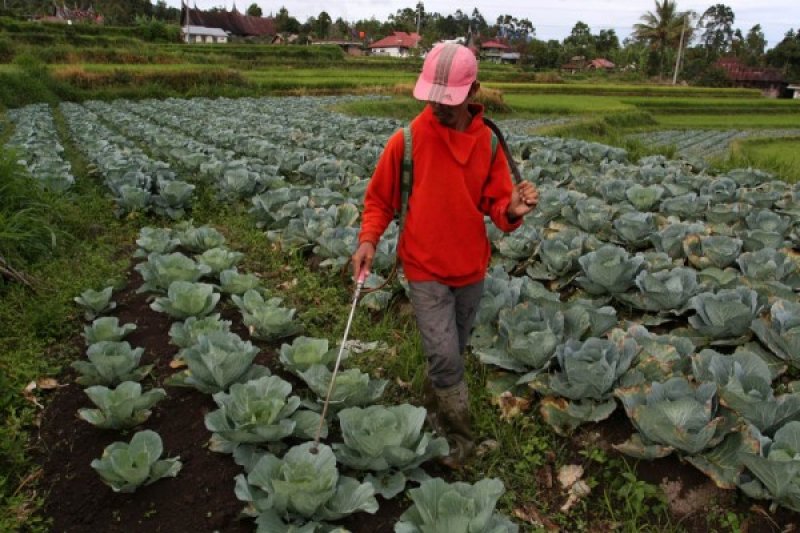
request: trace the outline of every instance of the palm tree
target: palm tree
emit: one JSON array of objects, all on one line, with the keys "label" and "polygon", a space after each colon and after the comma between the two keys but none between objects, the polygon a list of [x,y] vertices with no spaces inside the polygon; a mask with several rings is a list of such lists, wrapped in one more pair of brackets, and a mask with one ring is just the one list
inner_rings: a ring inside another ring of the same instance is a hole
[{"label": "palm tree", "polygon": [[656,8],[654,12],[649,11],[640,18],[643,22],[634,25],[634,36],[637,40],[647,43],[652,51],[657,54],[659,67],[659,75],[667,71],[667,49],[678,47],[684,22],[684,18],[688,13],[677,12],[677,2],[670,0],[664,0],[660,2],[656,0],[655,4]]}]

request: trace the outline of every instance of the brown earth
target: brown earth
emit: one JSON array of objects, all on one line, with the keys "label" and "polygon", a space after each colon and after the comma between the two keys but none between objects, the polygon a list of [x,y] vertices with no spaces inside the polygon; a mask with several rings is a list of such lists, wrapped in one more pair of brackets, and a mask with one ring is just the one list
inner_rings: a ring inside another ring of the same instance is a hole
[{"label": "brown earth", "polygon": [[[204,415],[217,407],[211,397],[193,389],[165,386],[168,396],[154,407],[152,417],[134,430],[151,429],[160,435],[164,444],[164,457],[179,456],[184,465],[177,477],[164,479],[129,494],[114,493],[90,466],[92,460],[101,456],[104,448],[115,441],[129,440],[134,431],[122,432],[97,429],[77,417],[78,408],[93,407],[81,387],[74,383],[75,371],[69,371],[59,380],[67,385],[60,388],[50,397],[42,417],[36,446],[43,471],[39,485],[40,493],[45,494],[44,514],[52,520],[52,531],[63,533],[126,532],[142,531],[171,533],[194,532],[242,532],[254,530],[253,520],[239,517],[244,505],[234,494],[234,477],[243,472],[230,456],[209,451],[206,446],[211,435],[204,426]],[[145,348],[141,364],[155,364],[152,375],[143,382],[146,388],[163,385],[163,381],[176,371],[168,366],[177,349],[169,343],[170,318],[150,309],[147,295],[134,293],[141,282],[138,273],[132,272],[128,288],[114,296],[118,308],[113,313],[124,323],[134,322],[138,328],[125,339],[133,346]],[[379,499],[380,507],[375,515],[360,513],[341,523],[355,533],[389,533],[409,502],[398,496],[392,502]],[[252,340],[263,349],[256,361],[296,385],[297,380],[282,373],[277,364],[276,346]],[[234,321],[232,330],[244,338],[249,338],[234,309],[222,308],[223,318]]]}]

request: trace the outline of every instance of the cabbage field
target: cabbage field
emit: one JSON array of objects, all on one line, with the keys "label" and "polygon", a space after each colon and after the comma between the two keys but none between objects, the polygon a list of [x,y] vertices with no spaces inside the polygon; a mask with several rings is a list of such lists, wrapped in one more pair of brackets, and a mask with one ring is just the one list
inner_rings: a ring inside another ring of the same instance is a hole
[{"label": "cabbage field", "polygon": [[631,138],[648,146],[674,147],[678,155],[685,158],[710,159],[724,157],[728,152],[732,143],[737,140],[752,139],[774,139],[795,137],[800,135],[800,129],[763,129],[749,130],[731,129],[727,130],[711,129],[696,130],[661,130],[631,135]]},{"label": "cabbage field", "polygon": [[[152,215],[152,223],[138,234],[135,269],[141,281],[135,288],[168,327],[172,355],[164,388],[141,389],[152,369],[140,364],[141,353],[123,339],[136,328],[114,317],[112,288],[92,287],[77,298],[86,311],[87,359],[74,363],[79,382],[98,409],[80,409],[80,419],[113,432],[143,424],[173,387],[191,388],[213,398],[214,409],[204,417],[212,452],[231,455],[241,473],[227,484],[262,532],[339,531],[351,513],[372,513],[407,490],[411,502],[390,531],[515,531],[533,527],[492,510],[503,492],[503,480],[488,477],[471,485],[440,479],[430,460],[446,452],[447,443],[423,428],[424,410],[383,400],[386,381],[347,365],[337,380],[336,399],[318,455],[308,452],[330,378],[338,331],[326,339],[306,337],[296,311],[285,306],[279,292],[267,291],[256,277],[236,269],[243,255],[227,246],[220,230],[190,222],[199,191],[211,190],[217,203],[244,206],[267,242],[285,251],[301,250],[325,270],[342,269],[355,247],[363,192],[385,142],[404,123],[392,119],[347,117],[330,109],[355,97],[160,100],[62,103],[59,108],[73,140],[113,198],[117,216]],[[541,203],[518,230],[505,236],[487,222],[494,253],[470,346],[490,375],[487,385],[493,396],[533,401],[538,414],[527,412],[564,437],[623,413],[634,429],[612,447],[626,457],[655,462],[674,455],[709,478],[722,490],[737,491],[773,510],[800,512],[800,366],[800,188],[753,168],[714,173],[695,157],[671,160],[656,155],[633,162],[623,149],[587,142],[529,135],[525,121],[501,123],[523,177],[538,184]],[[179,457],[163,458],[160,435],[147,429],[112,445],[90,465],[113,491],[131,492],[162,477],[181,476]],[[44,186],[64,192],[76,181],[60,151],[50,107],[32,106],[8,114],[17,127],[10,140],[21,160]],[[382,286],[393,265],[398,229],[393,222],[379,245],[367,287]],[[405,289],[401,283],[368,294],[359,302],[364,313],[393,313]],[[271,370],[255,362],[259,351],[251,339],[278,346],[279,365]],[[701,138],[698,156],[729,136]],[[235,316],[219,317],[222,304],[235,310]],[[588,496],[575,484],[575,499]]]}]

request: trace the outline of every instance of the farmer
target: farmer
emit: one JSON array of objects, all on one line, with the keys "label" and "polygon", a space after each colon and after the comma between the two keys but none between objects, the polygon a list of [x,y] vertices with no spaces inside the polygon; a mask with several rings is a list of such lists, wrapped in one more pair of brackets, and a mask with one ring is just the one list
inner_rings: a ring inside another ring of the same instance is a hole
[{"label": "farmer", "polygon": [[[413,164],[413,178],[407,213],[398,244],[398,255],[410,286],[410,298],[427,360],[426,403],[431,424],[451,442],[451,455],[443,461],[452,468],[459,468],[474,451],[463,354],[480,301],[491,252],[483,217],[487,214],[496,226],[507,233],[516,229],[538,201],[538,191],[529,181],[513,186],[505,153],[493,147],[492,133],[483,120],[484,106],[469,101],[478,92],[477,62],[472,51],[461,45],[440,43],[428,53],[413,92],[416,99],[429,103],[411,123]],[[379,239],[401,205],[401,181],[405,142],[401,129],[390,138],[379,160],[366,192],[358,247],[352,257],[355,277],[365,269],[369,272]]]}]

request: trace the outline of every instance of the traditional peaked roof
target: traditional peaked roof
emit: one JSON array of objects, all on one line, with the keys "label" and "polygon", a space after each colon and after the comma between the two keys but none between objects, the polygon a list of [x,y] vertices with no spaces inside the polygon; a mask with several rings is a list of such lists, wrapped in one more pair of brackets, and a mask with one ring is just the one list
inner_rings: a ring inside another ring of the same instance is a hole
[{"label": "traditional peaked roof", "polygon": [[393,35],[386,37],[371,44],[368,48],[414,48],[418,46],[422,36],[415,32],[410,33],[395,31]]},{"label": "traditional peaked roof", "polygon": [[252,36],[275,35],[276,31],[274,20],[270,18],[257,17],[240,14],[234,7],[234,11],[205,12],[195,8],[189,8],[184,4],[182,9],[181,22],[182,26],[187,26],[187,13],[192,26],[200,26],[210,28],[219,28],[228,33],[237,36]]},{"label": "traditional peaked roof", "polygon": [[589,68],[604,69],[611,69],[615,68],[615,64],[612,62],[604,58],[598,58],[593,60],[588,64]]},{"label": "traditional peaked roof", "polygon": [[501,42],[495,40],[491,40],[486,42],[481,43],[481,48],[485,50],[487,49],[508,50],[510,49],[510,46]]},{"label": "traditional peaked roof", "polygon": [[723,58],[717,61],[717,66],[724,70],[732,81],[749,81],[768,82],[785,83],[785,79],[779,69],[768,67],[752,67],[744,65],[736,58]]}]

